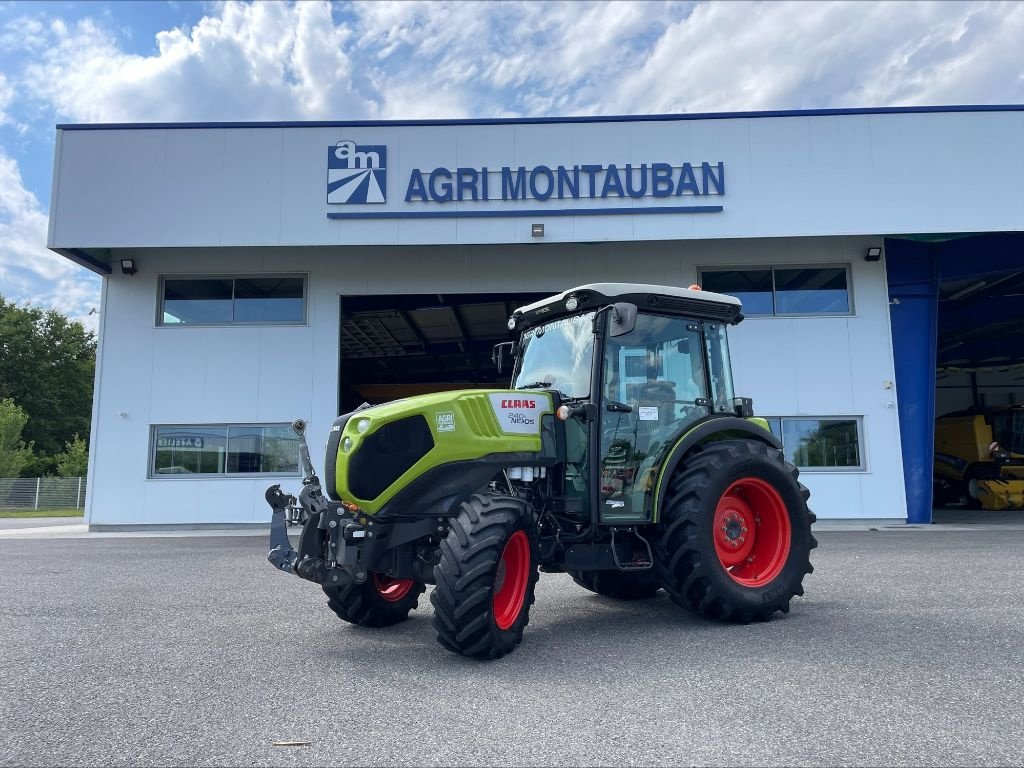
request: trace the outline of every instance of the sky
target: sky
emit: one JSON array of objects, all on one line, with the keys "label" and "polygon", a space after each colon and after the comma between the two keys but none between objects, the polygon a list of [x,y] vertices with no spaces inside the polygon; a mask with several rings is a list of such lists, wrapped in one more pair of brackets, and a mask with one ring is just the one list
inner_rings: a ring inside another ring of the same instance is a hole
[{"label": "sky", "polygon": [[536,2],[258,2],[0,2],[0,295],[19,303],[57,309],[95,329],[101,279],[45,249],[56,123],[396,119],[634,114],[923,105],[1024,103],[1024,3],[1016,2]]}]

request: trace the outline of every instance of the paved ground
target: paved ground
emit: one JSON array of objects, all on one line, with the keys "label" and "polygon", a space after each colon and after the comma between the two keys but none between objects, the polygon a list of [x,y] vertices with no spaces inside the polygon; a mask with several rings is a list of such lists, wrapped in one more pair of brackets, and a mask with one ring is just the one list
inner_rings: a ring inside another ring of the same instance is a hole
[{"label": "paved ground", "polygon": [[35,518],[0,518],[0,531],[5,530],[32,528],[48,526],[79,526],[84,524],[84,517],[37,517]]},{"label": "paved ground", "polygon": [[[678,610],[664,597],[629,605],[590,595],[561,576],[543,576],[524,646],[500,662],[480,663],[453,656],[434,643],[427,601],[408,623],[389,630],[358,630],[334,620],[316,586],[274,572],[263,560],[262,541],[254,538],[0,539],[0,764],[50,765],[483,764],[951,765],[1024,763],[1021,728],[1024,693],[1024,532],[925,532],[823,533],[806,595],[786,618],[746,627],[711,624]],[[270,745],[284,739],[311,741],[310,746],[285,748]]]}]

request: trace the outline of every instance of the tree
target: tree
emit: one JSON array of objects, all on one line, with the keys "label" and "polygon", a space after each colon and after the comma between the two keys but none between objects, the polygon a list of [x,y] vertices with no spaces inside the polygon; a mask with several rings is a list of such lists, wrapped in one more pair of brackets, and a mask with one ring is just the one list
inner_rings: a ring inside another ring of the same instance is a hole
[{"label": "tree", "polygon": [[0,296],[0,398],[13,398],[30,418],[24,428],[24,440],[34,445],[37,457],[29,468],[40,475],[56,470],[56,456],[64,451],[65,443],[76,433],[87,443],[89,437],[96,346],[95,337],[78,322],[70,320],[56,311],[15,305]]},{"label": "tree", "polygon": [[0,476],[5,478],[18,477],[22,470],[32,457],[32,444],[26,445],[21,439],[22,431],[28,420],[28,415],[10,398],[0,399]]},{"label": "tree", "polygon": [[57,472],[62,477],[81,477],[86,475],[88,466],[88,444],[75,433],[73,440],[65,443],[65,451],[57,457]]}]

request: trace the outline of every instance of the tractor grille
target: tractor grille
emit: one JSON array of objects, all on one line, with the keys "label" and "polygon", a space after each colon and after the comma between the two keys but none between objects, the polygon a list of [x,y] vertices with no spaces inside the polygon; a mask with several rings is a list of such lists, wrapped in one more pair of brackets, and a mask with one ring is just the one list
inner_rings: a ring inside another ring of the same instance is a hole
[{"label": "tractor grille", "polygon": [[460,399],[459,404],[471,430],[476,434],[483,437],[501,437],[502,433],[486,395],[472,395]]},{"label": "tractor grille", "polygon": [[373,500],[377,497],[433,448],[434,442],[426,419],[420,415],[414,415],[385,425],[366,438],[350,458],[348,470],[349,488],[358,499]]}]

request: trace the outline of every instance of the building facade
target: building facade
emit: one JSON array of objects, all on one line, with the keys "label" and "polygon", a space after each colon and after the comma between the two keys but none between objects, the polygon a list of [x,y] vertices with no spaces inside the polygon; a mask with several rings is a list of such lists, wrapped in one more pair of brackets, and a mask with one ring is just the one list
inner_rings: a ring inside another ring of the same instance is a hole
[{"label": "building facade", "polygon": [[968,260],[1000,275],[1022,261],[1016,238],[1024,220],[1024,110],[1004,107],[440,122],[58,126],[48,247],[104,275],[87,508],[90,526],[266,523],[269,511],[262,494],[272,482],[294,491],[300,482],[289,422],[307,419],[315,462],[334,416],[354,404],[455,387],[491,386],[502,379],[490,364],[489,347],[508,337],[503,322],[511,308],[578,284],[619,281],[703,287],[740,296],[748,319],[730,331],[736,392],[752,398],[801,470],[818,517],[912,519],[930,515],[930,426],[934,418],[942,264],[964,262],[942,248],[978,237],[989,243]]}]

